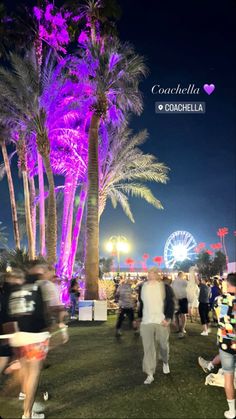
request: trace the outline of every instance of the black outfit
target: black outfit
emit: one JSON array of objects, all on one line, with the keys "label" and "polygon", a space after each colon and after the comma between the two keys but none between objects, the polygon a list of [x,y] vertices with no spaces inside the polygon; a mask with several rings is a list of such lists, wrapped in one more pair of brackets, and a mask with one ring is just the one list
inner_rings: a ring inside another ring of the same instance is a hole
[{"label": "black outfit", "polygon": [[208,286],[204,284],[200,284],[199,303],[199,313],[202,325],[208,324],[210,322],[209,317],[209,300],[210,290]]},{"label": "black outfit", "polygon": [[120,308],[119,310],[119,314],[116,326],[116,329],[120,329],[122,324],[126,314],[129,319],[130,323],[131,326],[134,320],[134,312],[133,308]]},{"label": "black outfit", "polygon": [[38,284],[34,283],[27,283],[23,285],[12,285],[7,287],[1,307],[1,324],[17,322],[20,331],[38,333],[48,328],[48,321],[45,304],[44,304],[41,290]]},{"label": "black outfit", "polygon": [[183,298],[178,300],[179,308],[176,314],[178,315],[179,314],[187,314],[188,312],[188,302],[187,298]]}]

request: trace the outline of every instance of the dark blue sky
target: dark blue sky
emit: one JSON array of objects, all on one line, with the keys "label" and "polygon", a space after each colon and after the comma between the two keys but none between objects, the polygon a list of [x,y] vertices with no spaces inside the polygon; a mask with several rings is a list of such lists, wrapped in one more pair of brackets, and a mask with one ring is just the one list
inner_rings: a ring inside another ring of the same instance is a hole
[{"label": "dark blue sky", "polygon": [[[226,240],[231,261],[235,259],[235,238],[232,230],[236,230],[235,209],[235,191],[236,187],[235,166],[236,109],[235,96],[235,51],[234,47],[235,29],[235,1],[203,1],[195,0],[167,1],[149,0],[144,2],[140,0],[121,0],[123,15],[119,25],[119,30],[122,40],[129,40],[135,47],[137,52],[145,56],[149,69],[149,76],[141,86],[144,96],[144,111],[140,118],[133,118],[132,123],[133,130],[148,129],[151,136],[143,148],[147,152],[151,152],[170,167],[170,180],[167,185],[152,185],[152,190],[164,205],[164,211],[159,211],[137,199],[132,199],[131,203],[136,222],[133,226],[119,210],[112,210],[110,204],[104,214],[101,224],[101,244],[109,235],[120,233],[131,239],[133,246],[132,256],[136,259],[146,252],[153,256],[162,255],[165,242],[170,234],[176,230],[187,230],[193,234],[197,242],[204,242],[208,245],[219,241],[216,232],[219,227],[227,226],[230,230]],[[155,114],[154,105],[157,100],[198,100],[206,102],[206,115],[171,115]],[[197,96],[169,96],[152,95],[151,88],[155,83],[165,87],[174,87],[180,84],[185,87],[191,83],[200,88],[206,83],[214,83],[216,88],[210,97],[203,92]]]},{"label": "dark blue sky", "polygon": [[[144,98],[144,113],[139,117],[133,117],[131,124],[135,131],[147,128],[151,136],[143,148],[146,152],[153,153],[171,169],[169,182],[165,185],[151,185],[152,190],[164,205],[164,211],[159,211],[138,199],[130,200],[136,223],[132,224],[118,207],[115,211],[109,203],[101,219],[100,233],[101,239],[101,253],[108,255],[104,250],[104,243],[113,234],[124,234],[133,246],[129,256],[139,261],[144,252],[149,253],[152,257],[163,254],[164,245],[169,235],[176,230],[186,230],[192,233],[197,242],[206,242],[207,246],[218,241],[216,232],[219,227],[229,227],[229,233],[226,240],[230,261],[235,260],[235,238],[232,233],[236,228],[235,212],[236,208],[235,192],[236,188],[235,157],[236,112],[235,89],[235,50],[234,46],[235,1],[203,0],[160,1],[156,0],[120,0],[123,13],[118,26],[121,39],[132,43],[138,53],[145,56],[149,71],[149,77],[140,85]],[[206,115],[169,115],[155,114],[154,104],[156,100],[172,101],[197,100],[206,102]],[[206,83],[215,83],[215,91],[209,97],[203,91],[197,96],[166,96],[152,95],[151,89],[154,84],[159,84],[163,87],[176,87],[179,83],[183,87],[193,84],[201,88]],[[0,219],[9,226],[11,221],[6,179],[0,183]],[[22,194],[20,181],[16,179],[17,195]]]}]

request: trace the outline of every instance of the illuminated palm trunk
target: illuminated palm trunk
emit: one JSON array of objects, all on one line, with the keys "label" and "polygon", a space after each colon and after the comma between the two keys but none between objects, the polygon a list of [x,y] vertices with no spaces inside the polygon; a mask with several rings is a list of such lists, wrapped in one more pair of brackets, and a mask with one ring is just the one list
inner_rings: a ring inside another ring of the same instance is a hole
[{"label": "illuminated palm trunk", "polygon": [[24,194],[25,210],[26,224],[26,228],[28,241],[28,245],[29,259],[32,260],[35,258],[34,246],[33,233],[31,216],[30,205],[30,197],[28,183],[28,178],[26,170],[23,170],[22,173],[23,180]]},{"label": "illuminated palm trunk", "polygon": [[63,209],[62,226],[61,239],[60,250],[60,254],[59,267],[58,272],[61,273],[63,272],[64,262],[64,255],[66,238],[67,230],[67,223],[70,204],[71,191],[71,187],[72,183],[71,175],[66,175],[65,179],[64,188],[64,204]]},{"label": "illuminated palm trunk", "polygon": [[79,176],[75,176],[71,181],[70,193],[69,198],[69,205],[66,223],[66,231],[65,236],[64,249],[62,257],[62,261],[63,271],[65,275],[68,275],[68,260],[70,255],[72,236],[73,217],[74,211],[74,206],[75,194],[77,186],[77,177]]},{"label": "illuminated palm trunk", "polygon": [[35,197],[36,195],[34,178],[33,176],[31,177],[29,177],[30,193],[30,205],[31,223],[32,227],[33,241],[32,245],[34,250],[34,255],[36,251],[36,210]]},{"label": "illuminated palm trunk", "polygon": [[50,162],[49,154],[45,154],[43,157],[44,165],[47,176],[49,188],[48,203],[48,211],[47,222],[46,237],[47,257],[48,263],[55,263],[56,261],[57,234],[57,217],[56,204],[55,187],[53,174]]},{"label": "illuminated palm trunk", "polygon": [[43,164],[41,155],[37,152],[38,162],[38,173],[39,193],[39,226],[40,246],[40,254],[43,256],[47,255],[46,254],[46,250],[45,233],[45,196],[44,183]]},{"label": "illuminated palm trunk", "polygon": [[75,223],[73,231],[71,247],[70,255],[68,261],[68,277],[71,278],[73,271],[75,260],[78,245],[78,241],[80,233],[82,220],[84,212],[84,210],[87,194],[86,185],[83,185],[81,189],[80,196],[80,200],[76,216]]},{"label": "illuminated palm trunk", "polygon": [[38,127],[39,131],[37,137],[37,142],[38,152],[42,155],[45,170],[48,182],[49,191],[48,198],[48,211],[47,216],[46,237],[47,259],[49,263],[54,264],[56,261],[57,234],[57,216],[56,203],[55,186],[53,174],[51,165],[50,160],[50,145],[48,137],[45,131],[45,125],[44,117],[42,114],[41,118],[43,119],[38,119]]},{"label": "illuminated palm trunk", "polygon": [[98,299],[98,288],[99,266],[99,222],[98,218],[99,206],[98,200],[99,194],[99,180],[98,147],[98,133],[100,121],[100,116],[94,112],[92,116],[89,131],[88,163],[88,185],[87,206],[86,229],[86,244],[85,267],[86,286],[85,299]]},{"label": "illuminated palm trunk", "polygon": [[1,144],[2,151],[5,167],[7,178],[9,191],[11,208],[12,217],[13,229],[14,237],[16,248],[16,249],[20,249],[20,238],[18,221],[16,204],[14,188],[11,172],[9,160],[6,147],[4,140]]}]

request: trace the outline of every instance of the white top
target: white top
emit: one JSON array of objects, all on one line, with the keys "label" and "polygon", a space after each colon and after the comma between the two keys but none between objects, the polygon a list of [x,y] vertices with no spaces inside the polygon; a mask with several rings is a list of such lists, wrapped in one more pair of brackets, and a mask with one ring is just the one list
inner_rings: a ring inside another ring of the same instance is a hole
[{"label": "white top", "polygon": [[142,324],[148,324],[153,323],[160,324],[165,319],[164,310],[164,305],[165,293],[164,284],[160,282],[152,281],[150,282],[146,282],[142,287],[141,294],[141,298],[143,302],[143,311]]},{"label": "white top", "polygon": [[172,285],[172,286],[176,299],[181,300],[179,299],[187,298],[187,287],[188,283],[187,280],[183,279],[175,279]]}]

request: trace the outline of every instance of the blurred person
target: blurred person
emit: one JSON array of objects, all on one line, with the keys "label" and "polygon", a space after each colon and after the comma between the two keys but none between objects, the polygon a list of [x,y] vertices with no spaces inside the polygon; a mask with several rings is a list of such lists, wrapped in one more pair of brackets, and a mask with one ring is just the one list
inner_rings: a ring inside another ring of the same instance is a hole
[{"label": "blurred person", "polygon": [[188,310],[188,311],[191,323],[192,321],[198,319],[198,309],[199,303],[198,299],[199,295],[199,281],[197,277],[196,276],[197,268],[196,266],[192,266],[189,270],[189,275],[187,287]]},{"label": "blurred person", "polygon": [[[17,322],[6,323],[5,325],[4,318],[4,299],[8,298],[9,294],[13,288],[14,285],[22,285],[25,281],[25,277],[24,272],[18,269],[14,269],[11,276],[5,272],[5,277],[7,276],[3,282],[1,287],[0,300],[0,333],[3,337],[4,334],[10,334],[18,331]],[[18,360],[14,360],[14,352],[9,344],[9,339],[5,339],[1,338],[0,341],[0,375],[4,370],[4,373],[11,373],[15,369],[19,369],[20,365]],[[8,365],[11,359],[13,359],[13,361]]]},{"label": "blurred person", "polygon": [[177,331],[179,334],[179,338],[184,338],[186,332],[185,328],[187,319],[186,316],[188,312],[187,288],[188,283],[187,279],[184,278],[184,274],[180,271],[178,274],[177,278],[173,281],[172,286],[177,303],[178,309],[177,307],[176,318]]},{"label": "blurred person", "polygon": [[199,286],[200,291],[199,294],[199,313],[201,321],[202,327],[203,325],[203,330],[201,333],[202,336],[208,336],[208,335],[211,331],[210,327],[209,312],[209,305],[210,289],[208,285],[207,284],[207,280],[206,278],[202,278],[200,283]]},{"label": "blurred person", "polygon": [[121,327],[125,317],[126,314],[129,319],[130,323],[134,329],[135,331],[136,329],[136,323],[134,319],[134,306],[135,302],[134,291],[132,288],[132,282],[129,276],[127,276],[124,281],[121,279],[119,287],[117,288],[116,297],[118,301],[119,307],[119,312],[117,321],[116,326],[116,337],[118,337],[122,335],[121,331]]},{"label": "blurred person", "polygon": [[172,281],[171,277],[165,276],[164,275],[162,279],[164,283],[170,286],[171,286],[172,282]]},{"label": "blurred person", "polygon": [[37,283],[41,288],[44,304],[45,304],[49,320],[50,326],[56,324],[60,327],[65,327],[64,321],[66,314],[67,314],[63,305],[60,300],[60,295],[59,290],[56,284],[57,277],[55,273],[55,268],[45,262],[41,262],[36,260],[31,262],[28,268],[28,278],[33,277],[37,277]]},{"label": "blurred person", "polygon": [[71,318],[72,320],[77,319],[76,314],[75,316],[76,308],[77,306],[78,308],[79,295],[80,297],[79,287],[77,278],[73,278],[71,281],[69,290],[71,305]]},{"label": "blurred person", "polygon": [[222,367],[224,374],[224,387],[229,409],[223,413],[227,419],[232,419],[236,417],[235,400],[235,393],[234,382],[236,367],[236,325],[235,321],[236,313],[236,273],[230,273],[227,277],[227,291],[220,296],[217,297],[215,301],[215,308],[218,321],[218,326],[217,339]]},{"label": "blurred person", "polygon": [[154,381],[154,377],[157,361],[157,346],[159,346],[158,353],[163,363],[163,374],[170,374],[169,361],[169,338],[170,330],[169,326],[174,314],[174,296],[172,288],[167,284],[163,282],[158,268],[154,267],[148,270],[148,280],[143,285],[141,289],[141,307],[140,314],[142,321],[141,320],[140,332],[142,340],[144,353],[143,362],[143,371],[148,375],[143,384],[150,384]]},{"label": "blurred person", "polygon": [[216,298],[217,297],[221,295],[221,290],[219,286],[218,279],[215,277],[213,281],[213,284],[210,289],[210,299],[209,297],[210,311],[211,309],[213,323],[216,323],[217,325],[217,319],[215,313],[214,306],[214,302]]},{"label": "blurred person", "polygon": [[20,274],[18,270],[14,270],[6,275],[6,282],[10,285],[2,303],[1,311],[2,323],[6,328],[13,323],[17,323],[19,332],[15,332],[10,340],[11,345],[18,350],[21,366],[21,388],[25,395],[23,419],[27,418],[44,419],[44,413],[38,414],[33,411],[33,406],[37,389],[43,360],[45,359],[48,351],[49,337],[49,333],[44,331],[48,329],[48,320],[45,309],[41,290],[39,286],[36,282],[37,278],[27,277],[24,284],[24,273]]}]

